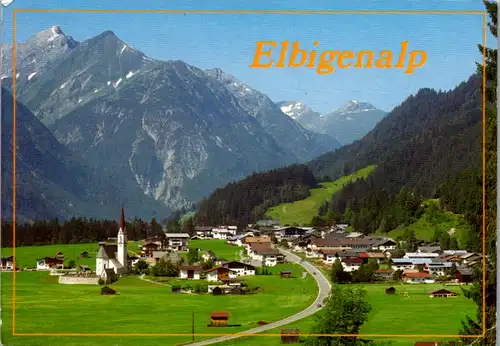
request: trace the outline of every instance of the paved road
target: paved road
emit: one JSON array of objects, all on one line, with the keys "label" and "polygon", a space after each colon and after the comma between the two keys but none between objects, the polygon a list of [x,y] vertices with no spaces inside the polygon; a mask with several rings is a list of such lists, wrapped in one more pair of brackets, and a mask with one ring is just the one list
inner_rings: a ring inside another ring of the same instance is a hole
[{"label": "paved road", "polygon": [[[280,249],[281,252],[286,255],[288,261],[298,263],[308,271],[315,279],[319,288],[319,292],[317,297],[313,304],[304,310],[296,314],[278,321],[273,322],[266,325],[246,330],[231,336],[224,336],[185,345],[183,346],[200,346],[209,345],[238,338],[244,336],[238,334],[255,334],[286,325],[309,316],[322,309],[316,306],[320,303],[323,305],[324,298],[328,297],[331,290],[331,285],[326,277],[321,272],[321,271],[307,261],[301,262],[301,258],[294,254],[286,250]],[[316,275],[313,274],[315,271]]]}]

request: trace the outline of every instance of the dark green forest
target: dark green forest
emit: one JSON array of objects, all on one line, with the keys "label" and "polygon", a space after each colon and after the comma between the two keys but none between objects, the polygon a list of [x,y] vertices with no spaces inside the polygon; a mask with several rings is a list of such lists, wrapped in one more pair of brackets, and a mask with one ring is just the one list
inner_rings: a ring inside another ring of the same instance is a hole
[{"label": "dark green forest", "polygon": [[215,191],[206,199],[201,202],[193,221],[198,225],[213,225],[232,224],[244,227],[251,222],[261,219],[268,208],[283,203],[304,199],[310,195],[309,189],[317,187],[317,181],[309,168],[305,165],[293,165],[286,168],[272,170],[262,173],[253,174],[242,180],[228,185]]}]

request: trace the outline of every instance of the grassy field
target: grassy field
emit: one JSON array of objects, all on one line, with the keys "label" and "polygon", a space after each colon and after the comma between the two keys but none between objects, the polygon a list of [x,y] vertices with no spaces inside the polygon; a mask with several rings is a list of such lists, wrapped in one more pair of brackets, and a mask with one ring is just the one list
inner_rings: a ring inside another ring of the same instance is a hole
[{"label": "grassy field", "polygon": [[[65,256],[65,261],[66,263],[71,260],[75,261],[77,265],[87,265],[94,270],[95,266],[95,257],[98,250],[98,245],[94,243],[86,243],[82,244],[47,245],[41,246],[32,246],[16,247],[16,266],[19,268],[32,267],[36,267],[36,259],[55,256],[57,252],[62,252]],[[140,251],[137,242],[128,242],[129,255],[133,255]],[[1,248],[1,257],[7,257],[13,254],[13,248]],[[89,258],[81,258],[80,254],[85,251],[89,252]]]},{"label": "grassy field", "polygon": [[[282,279],[277,275],[270,275],[249,277],[247,283],[262,290],[258,294],[238,296],[232,295],[221,296],[176,294],[172,293],[169,287],[146,282],[134,276],[126,277],[111,285],[117,292],[117,296],[100,296],[98,286],[57,284],[57,279],[44,272],[18,272],[16,276],[16,333],[23,333],[177,333],[191,333],[191,319],[193,310],[195,314],[195,333],[233,333],[257,326],[255,322],[262,321],[271,322],[291,315],[307,307],[314,301],[317,290],[314,279],[309,276],[303,278]],[[12,329],[12,273],[2,273],[2,293],[4,332],[2,340],[5,345],[29,346],[34,345],[138,345],[174,345],[190,341],[190,336],[171,338],[172,342],[167,342],[165,337],[148,337],[139,342],[138,337],[122,338],[89,337],[65,338],[16,337],[7,332]],[[230,311],[230,324],[241,324],[241,327],[218,329],[208,328],[209,314],[214,311]],[[44,323],[39,322],[42,315]],[[279,305],[279,309],[272,308]]]},{"label": "grassy field", "polygon": [[[462,321],[466,315],[474,317],[476,306],[462,295],[459,287],[444,286],[440,284],[408,285],[401,284],[394,286],[397,290],[396,295],[385,295],[385,289],[388,285],[378,284],[367,284],[365,285],[348,285],[356,287],[363,287],[367,292],[367,299],[373,308],[368,320],[361,329],[361,334],[373,334],[448,335],[458,334]],[[216,345],[225,346],[233,345],[237,346],[250,345],[277,346],[281,344],[280,337],[264,336],[243,338],[224,343],[220,343]],[[317,317],[314,315],[283,327],[264,332],[263,334],[279,334],[282,328],[299,328],[301,333],[310,333]],[[440,338],[424,338],[401,338],[397,339],[377,338],[372,338],[381,344],[406,345],[413,345],[417,341],[429,341],[440,340]],[[457,298],[429,298],[427,292],[441,288],[445,288],[461,295]],[[408,292],[408,298],[400,296],[397,292]],[[321,311],[315,315],[321,316]],[[443,337],[441,340],[450,340]]]},{"label": "grassy field", "polygon": [[[469,227],[463,216],[451,213],[451,212],[438,210],[433,215],[429,211],[429,206],[427,206],[426,210],[418,220],[407,227],[403,227],[390,231],[388,236],[395,238],[403,235],[406,229],[410,229],[414,231],[417,239],[425,241],[431,241],[435,231],[442,232],[446,232],[453,228],[455,229],[455,233],[452,236],[456,237],[460,245],[462,238],[465,232]],[[426,205],[433,204],[438,204],[439,200],[434,199],[425,201]]]},{"label": "grassy field", "polygon": [[306,199],[290,203],[284,203],[269,209],[265,215],[274,219],[279,219],[281,224],[286,224],[309,225],[311,222],[313,217],[317,215],[320,207],[324,202],[328,200],[346,184],[354,180],[367,177],[373,170],[376,166],[369,166],[349,175],[341,178],[333,182],[328,182],[320,184],[322,187],[310,190],[311,195]]},{"label": "grassy field", "polygon": [[[248,277],[246,281],[251,287],[260,287],[258,294],[217,296],[172,293],[170,287],[144,281],[135,276],[125,277],[111,285],[117,292],[117,296],[100,296],[98,286],[82,285],[63,285],[57,283],[57,278],[46,272],[16,272],[16,334],[28,333],[117,334],[129,333],[150,334],[190,334],[192,326],[192,313],[195,312],[195,333],[207,334],[231,334],[257,326],[256,322],[261,321],[271,322],[295,314],[310,305],[315,299],[317,290],[316,283],[310,275],[302,278],[303,268],[296,264],[282,264],[271,269],[272,275],[267,275]],[[52,345],[57,346],[88,346],[98,344],[102,346],[163,345],[178,345],[191,342],[191,335],[181,336],[116,337],[100,336],[57,337],[43,336],[12,336],[12,304],[13,288],[12,273],[2,273],[2,314],[3,324],[2,339],[3,345],[30,346]],[[25,247],[16,248],[17,259],[21,266],[32,266],[37,258],[52,256],[60,250],[70,259],[94,267],[97,244],[73,244]],[[229,246],[218,240],[192,242],[191,246],[214,251],[220,257],[231,259],[239,252],[239,248]],[[217,329],[207,327],[209,314],[214,311],[227,311],[231,312],[230,323],[242,326]],[[279,270],[291,270],[297,278],[280,279]],[[76,259],[82,251],[88,251],[90,259]],[[2,256],[10,255],[12,249],[2,249]],[[129,249],[137,249],[137,243],[130,242]],[[211,338],[211,336],[199,336],[196,340]],[[40,324],[40,315],[44,322]]]},{"label": "grassy field", "polygon": [[198,248],[204,251],[210,250],[215,253],[218,258],[229,260],[240,260],[240,256],[239,254],[243,247],[240,247],[227,245],[225,240],[212,239],[208,240],[193,240],[189,241],[189,248]]}]

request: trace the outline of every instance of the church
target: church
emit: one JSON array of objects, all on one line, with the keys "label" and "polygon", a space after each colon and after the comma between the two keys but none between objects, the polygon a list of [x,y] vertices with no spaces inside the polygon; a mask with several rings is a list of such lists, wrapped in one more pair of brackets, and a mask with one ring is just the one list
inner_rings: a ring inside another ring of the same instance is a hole
[{"label": "church", "polygon": [[104,242],[99,243],[100,247],[96,256],[96,275],[99,276],[107,275],[106,272],[112,269],[115,274],[118,275],[127,273],[129,268],[128,263],[127,236],[125,225],[124,211],[122,206],[121,212],[119,228],[116,244],[111,244]]}]

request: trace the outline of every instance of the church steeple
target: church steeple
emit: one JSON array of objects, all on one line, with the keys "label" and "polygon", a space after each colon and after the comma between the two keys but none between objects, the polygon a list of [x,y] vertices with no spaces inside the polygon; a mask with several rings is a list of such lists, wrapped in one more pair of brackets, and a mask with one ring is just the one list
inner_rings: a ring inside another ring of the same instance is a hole
[{"label": "church steeple", "polygon": [[124,232],[125,234],[125,225],[124,210],[123,205],[121,209],[120,222],[119,227],[120,231]]}]

